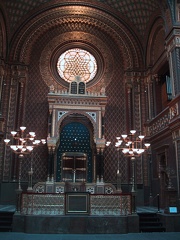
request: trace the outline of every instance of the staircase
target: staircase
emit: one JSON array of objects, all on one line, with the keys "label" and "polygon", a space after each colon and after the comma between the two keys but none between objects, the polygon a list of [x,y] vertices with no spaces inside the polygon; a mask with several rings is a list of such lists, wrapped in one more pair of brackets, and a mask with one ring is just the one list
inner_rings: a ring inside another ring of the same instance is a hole
[{"label": "staircase", "polygon": [[12,230],[12,225],[14,212],[10,212],[2,211],[0,213],[0,232],[11,232]]},{"label": "staircase", "polygon": [[138,213],[139,217],[139,231],[142,232],[165,232],[166,230],[164,226],[163,228],[163,224],[160,221],[159,217],[158,217],[157,213]]}]

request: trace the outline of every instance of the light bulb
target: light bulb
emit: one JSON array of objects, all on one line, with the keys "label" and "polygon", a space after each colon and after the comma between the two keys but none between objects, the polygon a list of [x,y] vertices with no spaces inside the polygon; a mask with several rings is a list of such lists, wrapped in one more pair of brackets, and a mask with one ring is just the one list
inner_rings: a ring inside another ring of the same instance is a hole
[{"label": "light bulb", "polygon": [[145,143],[144,145],[148,148],[150,145],[150,143]]},{"label": "light bulb", "polygon": [[143,135],[139,135],[139,137],[141,140],[144,139],[145,136]]},{"label": "light bulb", "polygon": [[130,130],[130,132],[133,136],[136,132],[136,130]]},{"label": "light bulb", "polygon": [[19,149],[22,149],[23,147],[23,145],[17,145],[18,150]]},{"label": "light bulb", "polygon": [[25,126],[21,126],[20,128],[23,132],[26,128]]},{"label": "light bulb", "polygon": [[26,148],[24,146],[22,149],[22,152],[25,152],[26,150]]},{"label": "light bulb", "polygon": [[39,144],[40,142],[40,140],[35,140],[35,144]]},{"label": "light bulb", "polygon": [[35,132],[29,132],[29,135],[33,137],[35,137]]},{"label": "light bulb", "polygon": [[7,145],[10,141],[10,139],[4,139],[4,141]]},{"label": "light bulb", "polygon": [[108,141],[106,142],[106,146],[108,146],[112,143],[109,141]]},{"label": "light bulb", "polygon": [[130,150],[126,148],[125,148],[121,151],[125,154]]},{"label": "light bulb", "polygon": [[123,139],[127,138],[127,134],[123,134],[121,135]]},{"label": "light bulb", "polygon": [[27,150],[30,151],[34,150],[33,149],[33,147],[31,146],[27,146]]},{"label": "light bulb", "polygon": [[16,151],[18,149],[16,145],[11,145],[10,148],[14,151]]},{"label": "light bulb", "polygon": [[11,131],[11,133],[14,137],[17,133],[16,131]]}]

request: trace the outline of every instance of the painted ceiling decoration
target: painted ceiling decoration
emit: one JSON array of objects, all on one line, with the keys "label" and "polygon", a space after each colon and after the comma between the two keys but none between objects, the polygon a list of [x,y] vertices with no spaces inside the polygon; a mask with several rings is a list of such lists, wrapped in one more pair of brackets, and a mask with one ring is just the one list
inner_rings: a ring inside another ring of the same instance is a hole
[{"label": "painted ceiling decoration", "polygon": [[[100,1],[95,1],[91,4],[97,3],[98,4],[99,2],[99,7],[102,7],[101,4],[105,5],[110,8],[115,10],[115,12],[118,12],[128,19],[139,32],[143,35],[143,34],[146,29],[149,20],[151,16],[155,13],[158,8],[159,10],[159,3],[157,3],[161,1],[154,0],[148,1],[150,0],[135,1],[137,0],[98,0]],[[6,0],[5,3],[9,13],[11,25],[11,30],[15,29],[22,20],[23,20],[24,16],[34,11],[43,5],[48,6],[48,2],[50,4],[58,5],[62,5],[65,3],[64,1],[44,0],[20,0],[16,1]],[[82,4],[87,5],[89,1],[75,1],[74,4],[79,5],[77,4]],[[66,1],[66,5],[67,4],[71,2],[71,3],[74,1]]]},{"label": "painted ceiling decoration", "polygon": [[[22,15],[21,23],[24,22],[15,34],[13,35],[10,53],[10,59],[15,62],[19,61],[27,66],[32,60],[35,49],[41,50],[40,62],[39,65],[42,78],[48,87],[54,85],[57,90],[63,90],[68,88],[68,86],[54,69],[57,64],[58,57],[64,52],[71,48],[82,48],[88,51],[94,56],[97,61],[97,64],[102,67],[95,76],[93,80],[87,83],[88,90],[94,92],[99,92],[102,88],[107,86],[111,81],[114,74],[120,74],[116,66],[121,66],[122,71],[132,71],[132,69],[136,69],[141,72],[144,67],[142,52],[142,38],[138,38],[134,31],[125,24],[124,21],[120,21],[114,16],[109,14],[109,12],[101,10],[97,2],[95,2],[95,7],[88,2],[90,1],[84,2],[82,6],[77,6],[77,2],[71,1],[72,5],[71,5],[64,1],[51,1],[55,6],[51,8],[49,4],[38,6],[43,7],[42,11],[35,9],[31,18],[28,14],[26,20]],[[51,71],[49,67],[49,62],[51,65]],[[12,1],[8,1],[7,4],[11,2],[12,5]],[[89,88],[93,86],[93,90]],[[78,2],[80,5],[81,1]]]}]

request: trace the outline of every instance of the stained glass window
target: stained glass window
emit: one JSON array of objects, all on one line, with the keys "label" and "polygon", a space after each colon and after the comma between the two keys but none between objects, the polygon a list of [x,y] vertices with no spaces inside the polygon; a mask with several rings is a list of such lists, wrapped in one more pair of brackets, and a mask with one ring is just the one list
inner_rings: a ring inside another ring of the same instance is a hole
[{"label": "stained glass window", "polygon": [[57,62],[57,70],[61,78],[70,83],[70,82],[74,81],[76,77],[80,77],[80,81],[87,83],[88,82],[94,78],[97,72],[97,64],[96,60],[92,54],[85,50],[77,48],[73,48],[68,50],[60,55]]}]

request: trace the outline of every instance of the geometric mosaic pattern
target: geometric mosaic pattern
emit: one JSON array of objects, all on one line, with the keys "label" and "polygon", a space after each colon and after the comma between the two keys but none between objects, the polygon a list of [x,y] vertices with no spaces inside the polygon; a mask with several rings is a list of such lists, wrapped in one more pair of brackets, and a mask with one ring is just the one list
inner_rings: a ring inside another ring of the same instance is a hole
[{"label": "geometric mosaic pattern", "polygon": [[151,15],[159,6],[158,1],[154,0],[150,1],[147,0],[139,1],[138,2],[134,0],[111,0],[103,1],[105,0],[99,0],[99,1],[105,3],[114,8],[120,12],[125,16],[132,22],[134,27],[142,34],[143,34],[147,26],[147,24]]},{"label": "geometric mosaic pattern", "polygon": [[[106,107],[105,118],[105,138],[107,141],[111,141],[111,145],[105,149],[105,179],[107,182],[111,180],[112,181],[116,182],[116,175],[118,167],[118,157],[117,150],[115,146],[116,137],[125,131],[127,130],[123,128],[126,126],[126,109],[125,88],[125,84],[123,78],[120,76],[123,76],[122,69],[118,69],[120,70],[116,72],[116,75],[106,91],[107,93],[108,98],[108,102]],[[128,182],[128,176],[127,167],[128,163],[126,158],[125,160],[121,154],[120,157],[120,171],[122,174],[122,181],[124,182]],[[121,61],[117,59],[119,66],[121,66]]]},{"label": "geometric mosaic pattern", "polygon": [[[26,102],[24,107],[25,111],[25,115],[24,124],[29,130],[35,131],[37,139],[47,139],[48,120],[49,112],[48,108],[48,104],[46,101],[47,94],[48,92],[48,88],[39,77],[36,64],[36,60],[32,58],[32,62],[29,68],[29,76],[27,84]],[[47,176],[47,162],[48,150],[46,145],[41,147],[37,147],[34,151],[33,162],[33,181],[41,180],[46,180]],[[22,166],[23,179],[27,179],[27,172],[29,169],[29,161],[25,161]]]},{"label": "geometric mosaic pattern", "polygon": [[[131,21],[133,25],[139,32],[139,33],[143,34],[146,28],[151,15],[155,12],[159,5],[157,0],[153,0],[149,1],[149,0],[138,1],[138,2],[134,0],[100,0],[96,2],[100,2],[113,8],[117,11],[119,11],[123,16],[127,18]],[[42,4],[49,2],[51,2],[51,0],[29,0],[23,1],[25,0],[14,1],[10,0],[6,0],[5,2],[10,18],[11,26],[12,30],[14,26],[22,19],[24,15],[31,11],[35,9]]]}]

